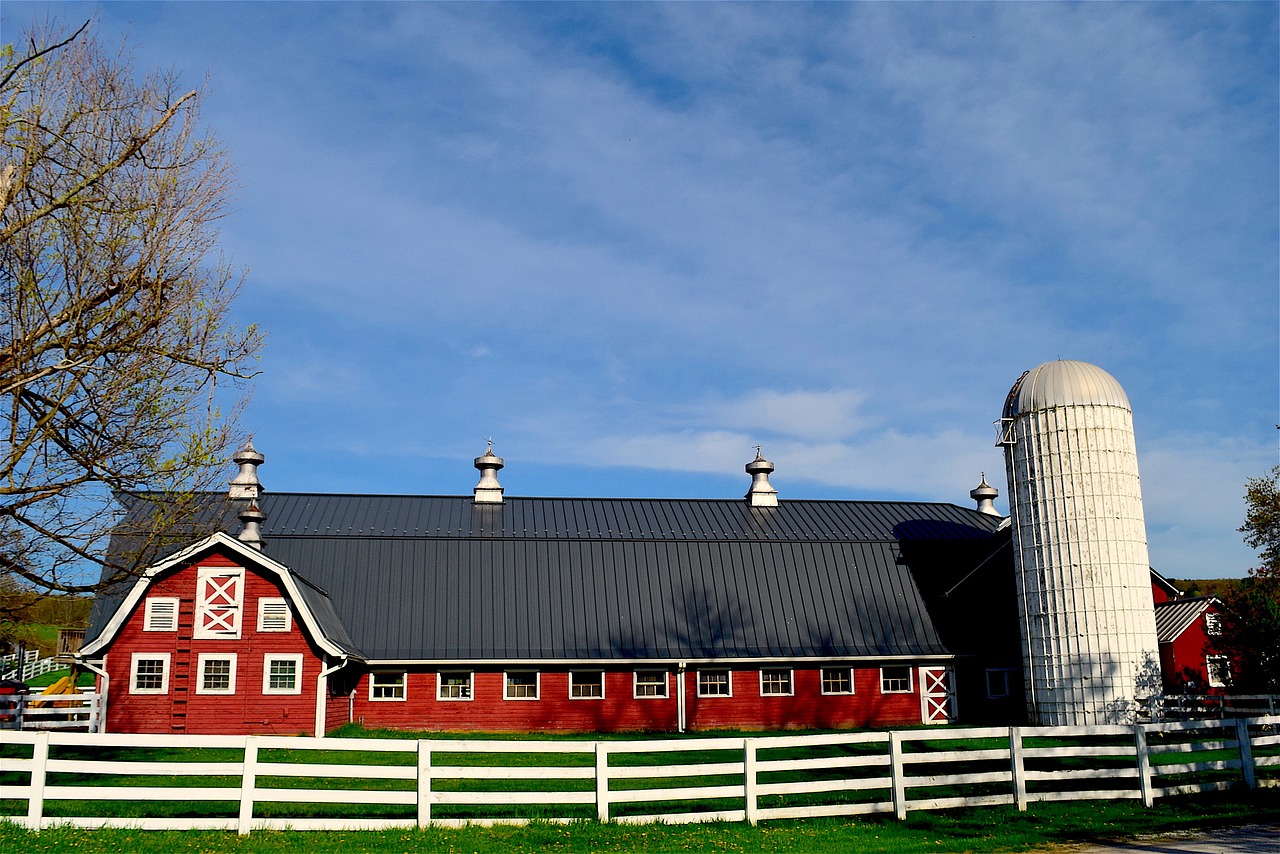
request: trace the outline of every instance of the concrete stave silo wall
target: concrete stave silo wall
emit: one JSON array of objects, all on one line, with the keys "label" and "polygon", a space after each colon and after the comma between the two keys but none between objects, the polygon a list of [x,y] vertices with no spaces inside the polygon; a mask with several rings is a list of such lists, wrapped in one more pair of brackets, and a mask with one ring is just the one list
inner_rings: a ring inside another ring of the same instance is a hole
[{"label": "concrete stave silo wall", "polygon": [[1101,403],[1072,400],[1057,405],[1037,402],[1027,411],[1006,412],[1005,441],[1017,574],[1017,590],[1028,708],[1034,722],[1049,725],[1089,725],[1132,721],[1136,699],[1159,691],[1158,652],[1150,587],[1147,545],[1131,412],[1113,401],[1124,394],[1116,384],[1117,395]]}]

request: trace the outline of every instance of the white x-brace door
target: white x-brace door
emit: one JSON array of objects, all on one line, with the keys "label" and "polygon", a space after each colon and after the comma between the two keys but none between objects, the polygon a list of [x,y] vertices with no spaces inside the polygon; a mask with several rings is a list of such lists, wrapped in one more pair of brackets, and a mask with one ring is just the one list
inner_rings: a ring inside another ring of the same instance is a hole
[{"label": "white x-brace door", "polygon": [[921,712],[923,724],[944,724],[954,722],[957,718],[957,707],[954,682],[954,670],[948,666],[921,666],[919,670],[921,693]]}]

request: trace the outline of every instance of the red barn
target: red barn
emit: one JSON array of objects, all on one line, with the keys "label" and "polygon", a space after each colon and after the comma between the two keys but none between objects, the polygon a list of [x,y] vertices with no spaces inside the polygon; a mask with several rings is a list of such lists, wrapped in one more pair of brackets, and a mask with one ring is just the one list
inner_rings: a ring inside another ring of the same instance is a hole
[{"label": "red barn", "polygon": [[1227,656],[1217,653],[1214,644],[1221,632],[1220,611],[1223,602],[1212,596],[1185,599],[1167,599],[1156,604],[1156,620],[1164,688],[1166,694],[1222,694],[1230,683],[1230,666]]},{"label": "red barn", "polygon": [[[322,733],[350,720],[371,726],[440,730],[570,731],[823,728],[944,722],[956,718],[955,651],[943,640],[916,578],[964,578],[991,551],[1005,554],[999,516],[950,504],[915,502],[779,501],[767,478],[773,466],[759,457],[747,466],[754,482],[745,500],[508,498],[496,480],[502,461],[490,452],[475,461],[482,477],[472,496],[263,494],[255,472],[263,457],[247,445],[229,496],[210,496],[204,538],[157,559],[145,576],[98,597],[80,659],[100,674],[109,732]],[[125,529],[146,523],[159,496],[129,499]],[[1015,668],[1000,668],[1004,698],[1019,678]]]}]

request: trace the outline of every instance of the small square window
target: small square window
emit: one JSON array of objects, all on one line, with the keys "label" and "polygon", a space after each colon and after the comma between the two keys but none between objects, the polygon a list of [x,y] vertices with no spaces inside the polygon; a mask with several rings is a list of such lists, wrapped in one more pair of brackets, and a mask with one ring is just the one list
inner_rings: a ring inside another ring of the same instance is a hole
[{"label": "small square window", "polygon": [[1204,618],[1205,628],[1205,633],[1210,636],[1218,636],[1222,634],[1222,627],[1221,616],[1216,613],[1206,613]]},{"label": "small square window", "polygon": [[473,673],[464,671],[439,672],[437,698],[441,700],[472,700],[472,689]]},{"label": "small square window", "polygon": [[505,673],[505,698],[511,700],[537,700],[539,695],[539,672],[525,671],[514,671]]},{"label": "small square window", "polygon": [[402,672],[371,672],[370,677],[370,701],[401,701],[406,699],[406,674]]},{"label": "small square window", "polygon": [[571,671],[569,675],[570,689],[570,699],[604,699],[604,673],[600,671]]},{"label": "small square window", "polygon": [[912,675],[910,666],[895,666],[881,668],[881,694],[902,693],[910,693],[912,689]]},{"label": "small square window", "polygon": [[302,658],[301,653],[291,655],[266,655],[264,661],[264,673],[263,694],[301,694]]},{"label": "small square window", "polygon": [[698,672],[698,682],[697,693],[699,697],[727,697],[732,696],[730,670],[704,670]]},{"label": "small square window", "polygon": [[146,599],[143,631],[177,631],[179,599],[175,597],[150,597]]},{"label": "small square window", "polygon": [[854,694],[854,683],[852,673],[852,668],[844,667],[836,667],[834,668],[822,668],[821,673],[822,686],[821,693],[827,695]]},{"label": "small square window", "polygon": [[1019,671],[1006,668],[992,668],[985,671],[986,678],[987,694],[988,699],[1004,699],[1009,697],[1013,694],[1014,675]]},{"label": "small square window", "polygon": [[170,653],[133,653],[131,661],[131,671],[130,694],[166,694],[168,690],[168,678]]},{"label": "small square window", "polygon": [[634,698],[666,698],[668,694],[668,676],[667,671],[661,670],[634,671]]},{"label": "small square window", "polygon": [[763,669],[760,673],[760,691],[762,696],[788,696],[793,694],[792,673],[791,669]]},{"label": "small square window", "polygon": [[198,659],[199,680],[197,684],[196,694],[230,695],[235,693],[236,679],[236,654],[199,654]]},{"label": "small square window", "polygon": [[291,614],[287,600],[276,597],[263,597],[258,600],[258,632],[288,632],[291,627]]}]

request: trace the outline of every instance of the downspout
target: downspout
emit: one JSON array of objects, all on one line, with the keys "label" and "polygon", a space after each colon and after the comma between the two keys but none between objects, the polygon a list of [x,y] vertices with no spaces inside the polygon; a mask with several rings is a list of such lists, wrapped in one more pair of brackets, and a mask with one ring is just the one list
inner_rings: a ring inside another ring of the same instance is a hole
[{"label": "downspout", "polygon": [[107,705],[109,690],[110,676],[104,667],[83,659],[76,659],[76,663],[95,674],[101,678],[101,685],[99,710],[99,722],[98,733],[106,733],[107,711]]},{"label": "downspout", "polygon": [[685,661],[680,661],[677,666],[677,675],[678,691],[677,700],[678,732],[683,734],[686,730],[686,681],[685,677],[687,664]]},{"label": "downspout", "polygon": [[343,668],[348,662],[347,654],[342,654],[338,663],[320,672],[317,677],[316,692],[315,737],[320,738],[325,736],[325,716],[327,693],[327,678],[333,673]]}]

